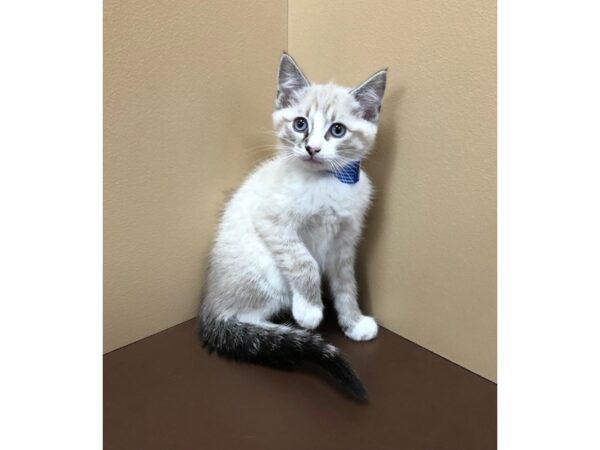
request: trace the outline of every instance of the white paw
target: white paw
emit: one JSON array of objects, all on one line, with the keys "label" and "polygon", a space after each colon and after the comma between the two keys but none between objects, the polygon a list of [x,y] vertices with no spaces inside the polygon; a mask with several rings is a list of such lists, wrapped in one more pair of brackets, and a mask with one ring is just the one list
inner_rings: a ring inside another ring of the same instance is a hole
[{"label": "white paw", "polygon": [[345,333],[349,338],[358,341],[364,341],[373,339],[377,336],[378,326],[376,322],[372,317],[366,316],[362,316],[355,324],[347,329]]},{"label": "white paw", "polygon": [[321,322],[323,318],[323,313],[322,308],[309,303],[304,298],[295,297],[292,306],[292,313],[295,320],[298,324],[304,328],[311,329],[315,329]]}]

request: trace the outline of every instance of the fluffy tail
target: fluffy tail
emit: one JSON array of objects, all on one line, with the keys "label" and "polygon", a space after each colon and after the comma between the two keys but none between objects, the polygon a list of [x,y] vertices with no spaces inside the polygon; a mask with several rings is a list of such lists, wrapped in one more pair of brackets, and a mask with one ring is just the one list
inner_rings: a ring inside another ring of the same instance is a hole
[{"label": "fluffy tail", "polygon": [[266,327],[241,322],[233,318],[225,320],[218,320],[201,318],[199,324],[200,336],[204,344],[211,352],[215,351],[219,354],[236,360],[262,364],[278,368],[289,369],[296,368],[307,362],[314,363],[329,373],[341,389],[359,401],[366,401],[367,393],[360,379],[336,347],[324,341],[320,335],[283,325],[277,325]]}]

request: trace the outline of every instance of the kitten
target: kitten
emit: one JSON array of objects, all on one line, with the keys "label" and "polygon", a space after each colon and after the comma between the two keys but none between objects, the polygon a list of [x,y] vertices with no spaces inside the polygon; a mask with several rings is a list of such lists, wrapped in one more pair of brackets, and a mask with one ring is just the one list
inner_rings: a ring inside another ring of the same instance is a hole
[{"label": "kitten", "polygon": [[[366,392],[359,378],[337,349],[312,332],[322,321],[321,277],[326,276],[331,289],[339,324],[349,338],[359,341],[374,339],[377,334],[377,324],[373,318],[363,315],[357,303],[357,291],[354,270],[355,252],[372,192],[371,182],[360,168],[360,160],[370,152],[376,135],[387,70],[381,70],[352,90],[332,84],[324,85],[311,84],[291,57],[284,53],[280,62],[273,124],[280,142],[278,155],[260,166],[249,176],[227,204],[210,257],[206,288],[199,320],[201,339],[210,350],[235,359],[285,368],[297,367],[305,361],[317,364],[330,373],[345,391],[359,399],[366,399]],[[282,312],[290,312],[298,326],[275,324],[271,319]]]}]

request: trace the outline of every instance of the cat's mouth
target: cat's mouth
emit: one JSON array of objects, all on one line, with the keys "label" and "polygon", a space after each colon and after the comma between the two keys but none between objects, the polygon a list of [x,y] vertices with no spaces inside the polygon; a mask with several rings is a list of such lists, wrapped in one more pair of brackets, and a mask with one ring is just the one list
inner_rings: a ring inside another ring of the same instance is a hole
[{"label": "cat's mouth", "polygon": [[315,156],[306,156],[301,158],[304,161],[313,164],[323,164],[324,160]]}]

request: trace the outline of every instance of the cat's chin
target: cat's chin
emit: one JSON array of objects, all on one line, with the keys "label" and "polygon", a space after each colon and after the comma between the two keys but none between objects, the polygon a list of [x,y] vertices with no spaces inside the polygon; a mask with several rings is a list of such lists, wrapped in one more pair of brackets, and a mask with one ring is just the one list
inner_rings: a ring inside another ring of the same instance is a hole
[{"label": "cat's chin", "polygon": [[324,171],[328,169],[327,164],[322,160],[313,159],[309,158],[300,158],[299,162],[303,167],[304,168],[311,171]]}]

